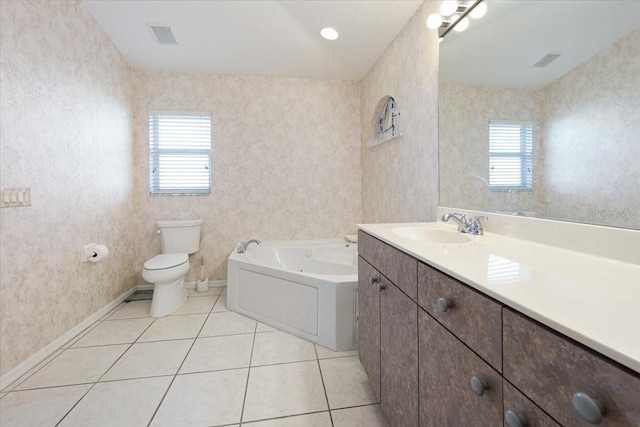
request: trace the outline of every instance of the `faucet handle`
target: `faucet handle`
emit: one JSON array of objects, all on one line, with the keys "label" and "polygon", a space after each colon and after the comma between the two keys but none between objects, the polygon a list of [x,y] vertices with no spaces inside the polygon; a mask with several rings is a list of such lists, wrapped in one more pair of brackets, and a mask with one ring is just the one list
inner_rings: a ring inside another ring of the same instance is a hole
[{"label": "faucet handle", "polygon": [[472,217],[469,221],[469,229],[468,234],[482,235],[484,234],[482,226],[480,221],[483,220],[488,221],[488,218],[485,216],[474,216],[476,217]]}]

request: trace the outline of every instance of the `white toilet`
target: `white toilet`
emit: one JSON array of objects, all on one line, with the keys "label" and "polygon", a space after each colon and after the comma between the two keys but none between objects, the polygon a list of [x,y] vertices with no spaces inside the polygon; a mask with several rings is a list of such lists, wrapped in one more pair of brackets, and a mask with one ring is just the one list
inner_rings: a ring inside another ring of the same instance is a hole
[{"label": "white toilet", "polygon": [[200,235],[202,219],[192,220],[165,220],[157,222],[162,245],[162,254],[156,256],[145,262],[141,276],[148,282],[155,284],[154,288],[150,313],[151,317],[161,317],[171,314],[182,306],[186,300],[187,293],[184,287],[185,276],[189,268],[189,255],[200,250]]}]

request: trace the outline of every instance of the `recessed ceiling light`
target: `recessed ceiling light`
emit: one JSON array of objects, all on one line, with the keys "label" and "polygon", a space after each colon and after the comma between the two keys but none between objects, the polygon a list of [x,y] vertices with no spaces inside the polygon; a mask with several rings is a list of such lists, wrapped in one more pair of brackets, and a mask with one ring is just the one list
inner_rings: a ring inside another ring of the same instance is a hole
[{"label": "recessed ceiling light", "polygon": [[338,39],[339,35],[337,31],[334,29],[330,27],[326,27],[321,30],[320,33],[322,37],[328,40],[334,40]]}]

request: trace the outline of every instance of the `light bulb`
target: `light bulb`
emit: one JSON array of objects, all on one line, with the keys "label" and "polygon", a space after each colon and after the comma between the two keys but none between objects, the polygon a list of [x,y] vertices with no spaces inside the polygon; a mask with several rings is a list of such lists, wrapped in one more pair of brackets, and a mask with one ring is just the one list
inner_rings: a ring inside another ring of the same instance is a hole
[{"label": "light bulb", "polygon": [[436,29],[440,27],[443,21],[442,17],[438,14],[433,14],[428,17],[428,18],[426,22],[427,27],[430,29]]},{"label": "light bulb", "polygon": [[458,7],[457,1],[455,0],[444,0],[441,4],[440,11],[443,16],[449,16],[456,12]]},{"label": "light bulb", "polygon": [[329,40],[334,40],[338,39],[339,35],[337,31],[330,27],[326,27],[328,28],[323,28],[320,32],[321,36],[326,39]]},{"label": "light bulb", "polygon": [[456,23],[453,29],[458,32],[464,31],[468,26],[469,25],[469,21],[466,17]]},{"label": "light bulb", "polygon": [[486,2],[480,2],[469,14],[470,17],[476,19],[480,18],[485,15],[485,14],[487,10],[487,6]]}]

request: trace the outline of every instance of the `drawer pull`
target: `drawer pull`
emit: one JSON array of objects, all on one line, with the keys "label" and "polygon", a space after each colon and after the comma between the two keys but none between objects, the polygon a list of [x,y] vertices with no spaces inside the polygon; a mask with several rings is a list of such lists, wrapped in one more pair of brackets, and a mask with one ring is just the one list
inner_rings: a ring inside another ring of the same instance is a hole
[{"label": "drawer pull", "polygon": [[573,406],[576,411],[583,419],[592,424],[599,424],[602,420],[605,409],[601,402],[583,393],[579,392],[574,394],[572,400]]},{"label": "drawer pull", "polygon": [[444,313],[448,311],[448,309],[452,307],[451,301],[448,299],[442,297],[437,300],[437,304],[440,311]]},{"label": "drawer pull", "polygon": [[511,410],[507,410],[505,413],[505,421],[508,427],[525,427],[528,425],[525,419],[520,418],[515,412]]},{"label": "drawer pull", "polygon": [[485,379],[481,379],[475,376],[474,375],[471,379],[471,386],[474,392],[479,396],[483,396],[485,392],[489,387],[489,386]]}]

